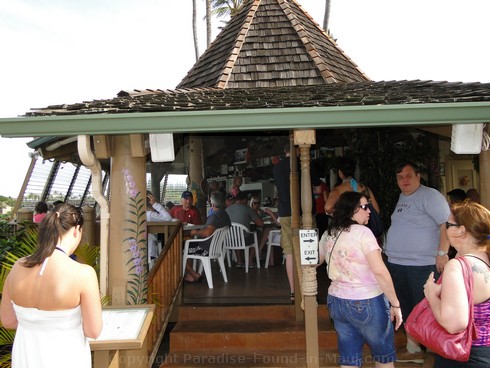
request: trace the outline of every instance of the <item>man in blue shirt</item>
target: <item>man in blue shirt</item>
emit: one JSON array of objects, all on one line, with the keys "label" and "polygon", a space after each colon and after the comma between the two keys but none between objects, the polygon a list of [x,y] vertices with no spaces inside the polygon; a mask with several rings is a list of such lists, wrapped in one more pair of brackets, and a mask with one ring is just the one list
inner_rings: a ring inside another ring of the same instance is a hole
[{"label": "man in blue shirt", "polygon": [[[449,241],[446,234],[445,225],[450,213],[449,206],[444,196],[435,189],[422,185],[420,171],[417,165],[408,161],[404,161],[397,164],[396,175],[397,182],[401,191],[399,199],[391,218],[391,225],[388,231],[385,251],[388,258],[388,268],[391,273],[397,295],[400,301],[403,318],[407,319],[414,306],[424,298],[424,285],[431,272],[442,272],[444,267],[448,260]],[[407,344],[406,349],[396,353],[399,361],[422,363],[424,355],[419,344],[407,334]]]}]

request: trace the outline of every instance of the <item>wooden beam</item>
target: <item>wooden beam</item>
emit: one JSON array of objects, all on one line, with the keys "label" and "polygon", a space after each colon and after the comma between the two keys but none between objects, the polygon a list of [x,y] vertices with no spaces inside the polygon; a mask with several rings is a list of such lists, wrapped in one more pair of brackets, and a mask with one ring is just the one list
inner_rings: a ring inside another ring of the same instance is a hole
[{"label": "wooden beam", "polygon": [[147,153],[147,149],[145,147],[145,139],[143,134],[130,134],[129,137],[130,137],[131,155],[133,157],[145,157]]},{"label": "wooden beam", "polygon": [[111,141],[108,135],[94,135],[93,138],[95,153],[96,158],[99,159],[106,159],[110,158],[111,154]]}]

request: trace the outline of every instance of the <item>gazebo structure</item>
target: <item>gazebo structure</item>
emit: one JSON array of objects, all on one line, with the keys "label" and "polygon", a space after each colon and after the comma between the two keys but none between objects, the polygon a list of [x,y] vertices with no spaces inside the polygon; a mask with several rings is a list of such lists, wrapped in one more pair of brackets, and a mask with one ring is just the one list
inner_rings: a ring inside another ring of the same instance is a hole
[{"label": "gazebo structure", "polygon": [[[0,119],[0,135],[10,137],[39,136],[30,146],[47,155],[45,148],[56,142],[65,142],[49,152],[50,158],[64,157],[81,162],[92,171],[93,194],[101,207],[100,234],[102,264],[101,287],[103,293],[112,296],[113,304],[137,304],[151,301],[150,293],[155,293],[164,300],[152,343],[157,343],[173,300],[180,286],[180,266],[170,272],[172,261],[179,262],[181,232],[172,232],[167,246],[170,259],[157,262],[158,268],[149,275],[135,271],[134,264],[146,251],[146,229],[144,200],[146,196],[146,173],[150,171],[155,179],[161,177],[169,167],[162,163],[152,166],[148,135],[159,134],[183,135],[188,138],[190,188],[198,193],[203,179],[201,154],[208,136],[221,133],[276,132],[291,137],[291,142],[301,149],[301,178],[292,176],[292,185],[310,188],[309,175],[310,147],[316,144],[316,130],[328,135],[337,129],[380,127],[417,127],[448,137],[454,124],[481,124],[490,120],[490,84],[423,81],[403,81],[373,82],[339,49],[335,43],[294,0],[254,0],[250,2],[232,19],[175,90],[121,91],[116,98],[66,105],[62,104],[34,110],[19,118]],[[299,284],[305,292],[304,305],[308,357],[318,357],[318,343],[316,333],[316,286],[298,277]],[[480,191],[483,205],[490,206],[490,152],[480,153]],[[297,200],[294,228],[299,229],[299,199],[303,210],[302,227],[308,229],[312,227],[311,208],[311,192],[307,188]],[[110,169],[110,198],[106,197],[102,190],[101,161]],[[169,277],[163,281],[166,295],[149,285],[148,279],[160,273]],[[298,275],[310,275],[314,270],[311,266],[298,267]],[[296,308],[297,317],[303,314],[298,301]],[[318,366],[318,360],[312,359],[308,366]]]}]

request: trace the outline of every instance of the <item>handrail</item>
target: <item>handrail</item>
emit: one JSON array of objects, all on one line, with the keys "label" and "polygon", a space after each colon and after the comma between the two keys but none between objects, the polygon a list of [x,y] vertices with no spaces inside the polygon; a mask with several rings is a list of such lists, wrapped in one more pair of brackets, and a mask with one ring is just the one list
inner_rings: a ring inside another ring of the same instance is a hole
[{"label": "handrail", "polygon": [[171,315],[176,303],[182,283],[182,251],[183,231],[181,222],[174,222],[164,224],[171,231],[167,231],[168,236],[163,248],[159,256],[155,261],[154,265],[148,275],[148,293],[147,295],[148,303],[156,304],[156,310],[147,337],[147,342],[149,358],[149,366],[152,365],[156,357]]}]

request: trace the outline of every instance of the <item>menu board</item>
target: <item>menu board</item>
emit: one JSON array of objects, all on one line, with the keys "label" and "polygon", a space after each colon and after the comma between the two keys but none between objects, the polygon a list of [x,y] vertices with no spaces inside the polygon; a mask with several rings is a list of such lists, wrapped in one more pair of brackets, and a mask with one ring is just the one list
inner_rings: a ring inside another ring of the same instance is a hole
[{"label": "menu board", "polygon": [[106,309],[102,311],[103,328],[100,336],[96,339],[97,341],[110,340],[126,340],[137,339],[146,316],[148,312],[148,308],[143,309]]},{"label": "menu board", "polygon": [[155,309],[155,305],[147,305],[113,306],[102,308],[102,315],[103,327],[100,336],[96,339],[89,339],[91,350],[95,351],[102,350],[133,349],[140,349],[148,331]]}]

